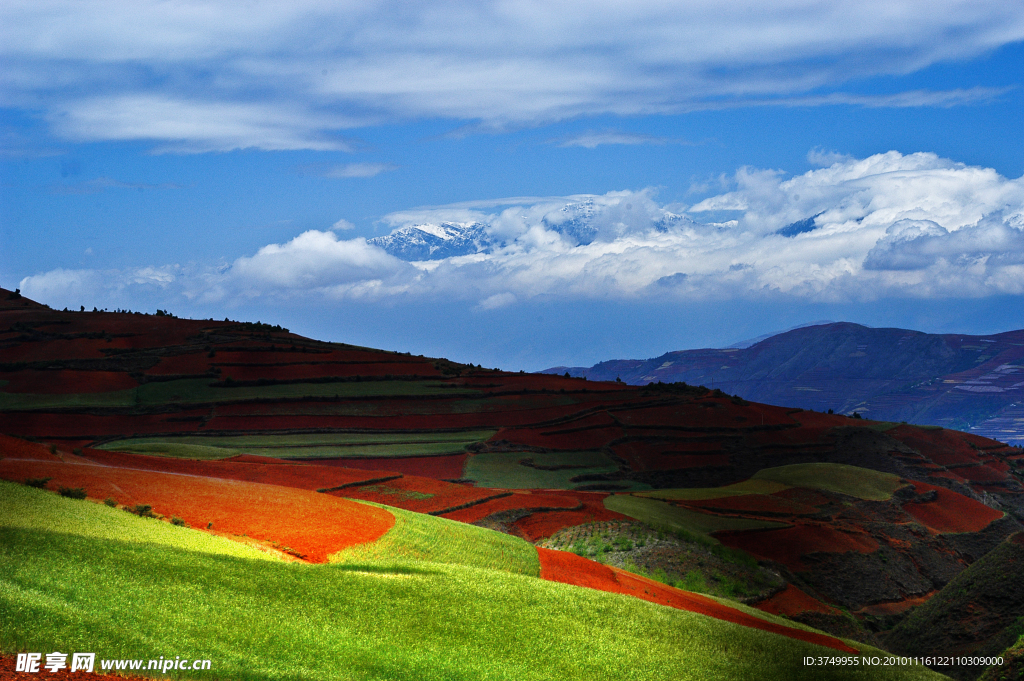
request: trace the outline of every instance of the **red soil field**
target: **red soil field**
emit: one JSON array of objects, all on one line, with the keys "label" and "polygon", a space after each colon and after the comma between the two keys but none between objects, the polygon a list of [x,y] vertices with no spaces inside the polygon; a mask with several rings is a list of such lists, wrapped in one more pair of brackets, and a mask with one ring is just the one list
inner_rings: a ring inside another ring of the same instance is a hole
[{"label": "red soil field", "polygon": [[870,554],[878,549],[878,543],[868,534],[861,532],[842,532],[828,525],[816,523],[800,523],[793,527],[769,530],[717,531],[711,535],[727,546],[741,549],[758,557],[777,561],[796,571],[805,569],[800,559],[803,555],[814,552],[843,553],[854,551]]},{"label": "red soil field", "polygon": [[200,461],[87,449],[83,453],[87,459],[101,464],[129,469],[136,469],[262,483],[306,490],[314,490],[365,481],[397,473],[385,471],[369,471],[303,464],[275,459],[266,460],[259,457],[235,457],[228,459],[212,461]]},{"label": "red soil field", "polygon": [[625,515],[606,509],[603,504],[603,499],[609,494],[571,491],[554,491],[560,496],[574,498],[583,504],[583,509],[572,511],[537,512],[517,521],[512,526],[519,534],[529,541],[534,542],[549,537],[562,529],[590,522],[601,522],[611,520],[630,520]]},{"label": "red soil field", "polygon": [[[54,651],[44,651],[37,650],[28,652],[40,652],[43,656],[40,661],[40,672],[36,674],[15,671],[17,659],[17,655],[0,655],[0,681],[22,681],[33,678],[43,678],[55,681],[151,681],[151,679],[132,675],[104,674],[79,670],[72,673],[70,670],[72,658],[70,652],[66,661],[67,667],[55,673],[51,672],[45,668],[46,654]],[[94,666],[95,670],[100,668],[100,659],[107,659],[97,656]],[[76,650],[71,652],[85,652]]]},{"label": "red soil field", "polygon": [[51,461],[60,461],[59,457],[50,453],[47,446],[0,434],[0,457],[4,458],[29,459]]},{"label": "red soil field", "polygon": [[542,579],[636,597],[655,603],[712,617],[726,621],[851,653],[859,652],[838,639],[826,635],[803,631],[768,622],[729,607],[705,596],[676,589],[652,580],[594,562],[571,553],[538,548]]},{"label": "red soil field", "polygon": [[504,497],[446,514],[443,516],[450,519],[468,523],[476,522],[493,513],[517,509],[544,508],[575,508],[581,504],[578,500],[568,495],[560,495],[554,492],[546,493],[536,493],[517,491],[510,496]]},{"label": "red soil field", "polygon": [[[966,434],[948,430],[932,429],[927,430],[906,425],[901,425],[888,431],[887,434],[922,453],[935,463],[944,466],[978,462],[981,454],[978,450],[968,444],[968,440],[961,436]],[[992,441],[987,441],[984,437],[977,440],[986,441],[988,445],[999,444]]]},{"label": "red soil field", "polygon": [[[487,488],[477,488],[425,478],[408,476],[374,485],[348,488],[329,493],[338,496],[375,502],[421,513],[429,513],[459,506],[502,493],[502,490],[495,490]],[[432,495],[427,498],[416,498],[422,495]]]},{"label": "red soil field", "polygon": [[977,532],[983,529],[992,521],[1002,517],[1003,513],[974,500],[947,489],[912,480],[916,493],[921,494],[934,490],[937,495],[936,501],[921,503],[904,503],[902,509],[921,523],[941,533],[952,532]]},{"label": "red soil field", "polygon": [[263,379],[286,380],[331,377],[373,376],[376,377],[388,375],[397,376],[417,376],[428,378],[441,376],[440,372],[427,362],[328,363],[324,362],[308,363],[268,364],[225,364],[214,360],[221,371],[224,378],[230,377],[234,380],[245,381]]},{"label": "red soil field", "polygon": [[[1005,471],[1001,471],[990,465],[980,465],[978,466],[970,466],[960,467],[953,469],[956,474],[965,479],[971,482],[992,482],[1005,481],[1008,477]],[[1006,470],[1009,470],[1009,466],[1006,466]]]},{"label": "red soil field", "polygon": [[784,409],[762,405],[737,406],[727,398],[704,397],[681,403],[665,406],[655,406],[617,409],[613,412],[617,420],[627,425],[638,425],[661,426],[679,423],[695,424],[706,427],[744,428],[756,426],[764,425],[790,425],[794,423]]},{"label": "red soil field", "polygon": [[205,374],[216,360],[207,356],[207,351],[200,351],[186,354],[163,357],[157,364],[145,372],[149,375],[194,375]]},{"label": "red soil field", "polygon": [[[178,432],[193,432],[198,428],[199,422],[171,421],[194,412],[183,412],[167,414],[144,414],[128,416],[117,414],[105,415],[37,412],[0,412],[0,431],[20,436],[54,438],[65,438],[94,441],[99,438],[121,435],[127,432],[138,434]],[[197,413],[203,414],[208,413],[204,410]]]},{"label": "red soil field", "polygon": [[0,373],[0,381],[8,379],[9,383],[1,388],[3,392],[14,393],[58,394],[73,393],[98,393],[138,387],[138,383],[126,373],[120,372],[96,371],[48,370],[35,371],[23,370],[21,371]]},{"label": "red soil field", "polygon": [[462,479],[464,467],[468,454],[456,454],[437,456],[373,458],[354,458],[320,459],[308,462],[315,465],[336,466],[354,469],[377,471],[382,468],[404,474],[430,478],[438,480]]},{"label": "red soil field", "polygon": [[778,497],[772,495],[747,494],[713,499],[676,501],[677,505],[699,509],[728,511],[732,511],[752,515],[764,514],[775,515],[813,515],[819,510],[815,507]]},{"label": "red soil field", "polygon": [[95,499],[111,498],[123,505],[150,504],[155,512],[165,516],[178,516],[192,527],[205,528],[212,522],[212,530],[219,534],[250,537],[259,540],[273,542],[292,549],[309,562],[325,562],[328,556],[348,546],[375,540],[388,531],[394,524],[394,517],[385,510],[310,491],[241,481],[206,478],[196,476],[123,469],[105,466],[5,459],[0,462],[0,478],[19,481],[29,477],[51,477],[48,487],[53,490],[60,486],[86,489],[89,496]]},{"label": "red soil field", "polygon": [[784,590],[768,599],[755,604],[754,607],[771,614],[787,616],[794,616],[804,612],[817,612],[827,614],[840,614],[840,611],[812,597],[793,585],[788,583]]}]

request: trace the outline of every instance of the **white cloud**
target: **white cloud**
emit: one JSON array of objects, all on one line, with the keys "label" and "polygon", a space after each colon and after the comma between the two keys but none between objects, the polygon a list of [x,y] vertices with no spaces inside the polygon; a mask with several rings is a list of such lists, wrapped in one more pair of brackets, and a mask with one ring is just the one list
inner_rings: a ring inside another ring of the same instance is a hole
[{"label": "white cloud", "polygon": [[351,230],[355,228],[354,224],[344,219],[340,219],[331,226],[331,231],[346,231]]},{"label": "white cloud", "polygon": [[669,138],[615,131],[601,131],[599,132],[587,132],[562,141],[558,146],[563,147],[581,147],[589,149],[593,149],[601,145],[663,145],[672,142]]},{"label": "white cloud", "polygon": [[[108,287],[157,286],[200,300],[232,301],[258,297],[331,301],[348,298],[372,299],[462,300],[482,311],[540,298],[623,300],[668,297],[691,300],[759,299],[782,294],[807,301],[830,302],[866,301],[881,298],[957,298],[1022,293],[1024,283],[1024,177],[1012,181],[990,169],[964,165],[929,153],[903,154],[890,152],[863,159],[837,159],[829,166],[791,177],[778,170],[739,169],[729,181],[733,189],[690,208],[695,219],[728,207],[736,218],[725,222],[697,221],[658,205],[651,190],[565,197],[519,197],[407,210],[382,218],[397,234],[412,233],[446,239],[461,228],[475,231],[447,256],[418,263],[404,262],[361,238],[342,240],[333,232],[308,231],[283,244],[272,244],[219,269],[192,274],[168,268],[104,276]],[[20,288],[47,301],[65,291],[99,286],[96,272],[58,270],[24,280]]]},{"label": "white cloud", "polygon": [[347,164],[337,165],[332,167],[324,173],[324,177],[333,178],[367,178],[398,169],[398,165],[387,163],[351,163]]},{"label": "white cloud", "polygon": [[56,132],[74,140],[154,140],[162,151],[195,152],[243,148],[340,150],[352,146],[335,132],[385,121],[421,118],[452,119],[493,129],[591,115],[636,115],[753,105],[951,106],[997,98],[1005,89],[985,87],[861,96],[837,91],[845,82],[864,77],[907,74],[936,63],[968,59],[1024,38],[1024,5],[1006,0],[853,1],[783,0],[774,3],[654,0],[643,3],[463,0],[441,6],[424,1],[316,2],[311,1],[234,3],[211,0],[183,3],[146,0],[123,5],[102,0],[14,0],[0,4],[0,105],[44,113]]}]

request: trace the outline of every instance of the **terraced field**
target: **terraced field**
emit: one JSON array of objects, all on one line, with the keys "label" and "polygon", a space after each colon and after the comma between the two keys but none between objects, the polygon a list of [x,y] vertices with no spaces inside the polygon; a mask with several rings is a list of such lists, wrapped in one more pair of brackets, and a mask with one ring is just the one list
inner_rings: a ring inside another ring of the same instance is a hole
[{"label": "terraced field", "polygon": [[[261,555],[260,569],[250,559],[154,541],[142,544],[118,534],[68,535],[89,583],[44,544],[63,530],[43,524],[6,526],[0,547],[3,611],[39,616],[40,625],[0,641],[3,648],[88,640],[125,652],[172,639],[160,627],[185,630],[183,647],[212,639],[223,647],[227,678],[627,678],[853,678],[864,672],[848,668],[812,674],[796,662],[818,644],[772,628],[786,623],[605,566],[548,554],[549,573],[565,584],[544,584],[544,558],[530,544],[586,524],[628,521],[680,533],[699,546],[739,550],[787,584],[755,605],[863,641],[930,598],[1022,526],[1024,452],[968,434],[762,405],[687,384],[630,386],[554,376],[507,373],[436,359],[306,339],[274,326],[113,313],[66,313],[0,298],[0,433],[0,471],[0,478],[46,486],[48,498],[96,509],[121,520],[234,542]],[[207,615],[206,601],[229,614],[161,620],[157,613],[174,603],[131,582],[135,565],[155,572],[161,564],[176,596]],[[114,627],[89,627],[116,582],[145,605],[135,619],[115,594]],[[25,593],[47,586],[77,594],[81,619]],[[253,631],[275,631],[291,648],[260,635],[250,642],[234,631],[242,621]],[[928,678],[928,671],[872,670],[871,678]],[[326,668],[319,657],[348,660],[350,672]],[[265,662],[250,669],[257,645],[269,646]],[[111,577],[95,577],[105,554]],[[419,644],[408,618],[426,628]],[[710,660],[732,652],[727,669]],[[60,500],[57,489],[87,500]],[[90,541],[100,553],[86,558]]]}]

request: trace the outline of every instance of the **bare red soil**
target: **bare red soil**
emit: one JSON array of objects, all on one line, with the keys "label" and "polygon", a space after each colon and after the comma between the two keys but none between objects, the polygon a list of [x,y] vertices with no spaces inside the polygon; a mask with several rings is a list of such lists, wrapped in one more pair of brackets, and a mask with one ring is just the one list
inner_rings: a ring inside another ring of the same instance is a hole
[{"label": "bare red soil", "polygon": [[123,468],[154,471],[262,483],[307,490],[325,489],[362,482],[397,473],[386,471],[368,471],[326,466],[310,465],[282,460],[257,457],[234,457],[229,459],[210,461],[200,461],[167,457],[141,455],[92,449],[86,449],[82,454],[90,460],[101,464]]},{"label": "bare red soil", "polygon": [[47,370],[24,370],[12,372],[0,372],[0,381],[5,380],[9,381],[3,388],[4,392],[17,393],[55,394],[76,393],[96,393],[121,390],[138,387],[138,383],[126,373],[120,372],[97,371]]},{"label": "bare red soil", "polygon": [[769,622],[729,607],[705,596],[676,589],[652,580],[594,562],[571,553],[538,548],[542,579],[615,593],[625,594],[655,603],[712,617],[744,626],[781,635],[850,653],[859,652],[837,639],[829,636],[791,628]]},{"label": "bare red soil", "polygon": [[0,434],[0,458],[30,459],[48,461],[60,461],[59,457],[49,451],[48,447],[40,444]]},{"label": "bare red soil", "polygon": [[796,571],[806,569],[800,560],[803,555],[814,552],[843,553],[854,551],[862,553],[872,553],[878,549],[878,543],[869,535],[861,531],[841,531],[830,525],[818,523],[800,523],[792,527],[769,530],[721,531],[713,533],[714,537],[727,546],[741,549],[757,557],[777,561]]},{"label": "bare red soil", "polygon": [[112,498],[119,504],[130,507],[148,503],[160,515],[181,517],[189,526],[231,536],[246,536],[292,549],[293,554],[311,562],[325,562],[328,556],[346,547],[374,540],[386,533],[394,524],[394,517],[385,510],[310,491],[242,481],[205,478],[199,476],[124,469],[97,465],[5,459],[0,461],[0,477],[8,480],[21,481],[29,477],[50,477],[49,488],[84,488],[92,499]]},{"label": "bare red soil", "polygon": [[275,364],[225,364],[218,361],[216,365],[222,370],[222,377],[240,381],[247,381],[263,379],[286,380],[332,377],[370,376],[375,377],[390,376],[408,376],[431,377],[441,376],[440,372],[429,363],[421,362],[333,363],[328,362]]},{"label": "bare red soil", "polygon": [[976,532],[983,529],[994,520],[1002,517],[1003,513],[974,500],[947,489],[920,482],[912,482],[918,494],[934,491],[937,496],[935,501],[920,503],[905,503],[902,508],[921,523],[938,532]]},{"label": "bare red soil", "polygon": [[522,536],[532,542],[549,537],[562,529],[592,522],[599,522],[611,520],[629,520],[627,516],[604,508],[603,500],[608,493],[597,493],[570,491],[558,491],[559,496],[574,498],[584,506],[581,510],[541,512],[532,514],[515,522],[512,527]]},{"label": "bare red soil", "polygon": [[787,616],[794,616],[804,612],[817,612],[827,614],[840,614],[840,611],[812,597],[792,584],[788,584],[784,590],[768,599],[757,603],[755,607],[771,614]]}]

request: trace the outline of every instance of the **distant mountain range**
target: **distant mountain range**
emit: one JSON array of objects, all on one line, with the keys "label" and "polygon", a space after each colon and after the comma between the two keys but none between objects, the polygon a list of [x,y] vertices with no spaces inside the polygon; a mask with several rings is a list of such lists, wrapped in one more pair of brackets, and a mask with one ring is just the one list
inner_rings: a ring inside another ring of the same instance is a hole
[{"label": "distant mountain range", "polygon": [[743,347],[676,351],[648,360],[611,360],[589,367],[553,367],[544,373],[566,373],[594,380],[620,380],[632,384],[681,382],[712,387],[759,402],[847,414],[856,412],[874,420],[899,421],[964,430],[1009,443],[1024,445],[1024,330],[981,336],[954,334],[933,334],[894,328],[871,328],[851,323],[829,323],[794,329]]},{"label": "distant mountain range", "polygon": [[[368,242],[381,248],[395,257],[409,261],[437,260],[456,256],[490,252],[514,242],[519,235],[508,235],[506,226],[500,237],[490,232],[488,224],[481,222],[441,222],[406,225],[393,230],[390,234],[372,238]],[[540,223],[545,229],[559,233],[577,245],[588,245],[598,238],[601,229],[602,211],[592,198],[566,203],[563,207],[544,216]],[[650,224],[657,231],[665,231],[672,227],[693,222],[688,217],[665,211]]]}]

